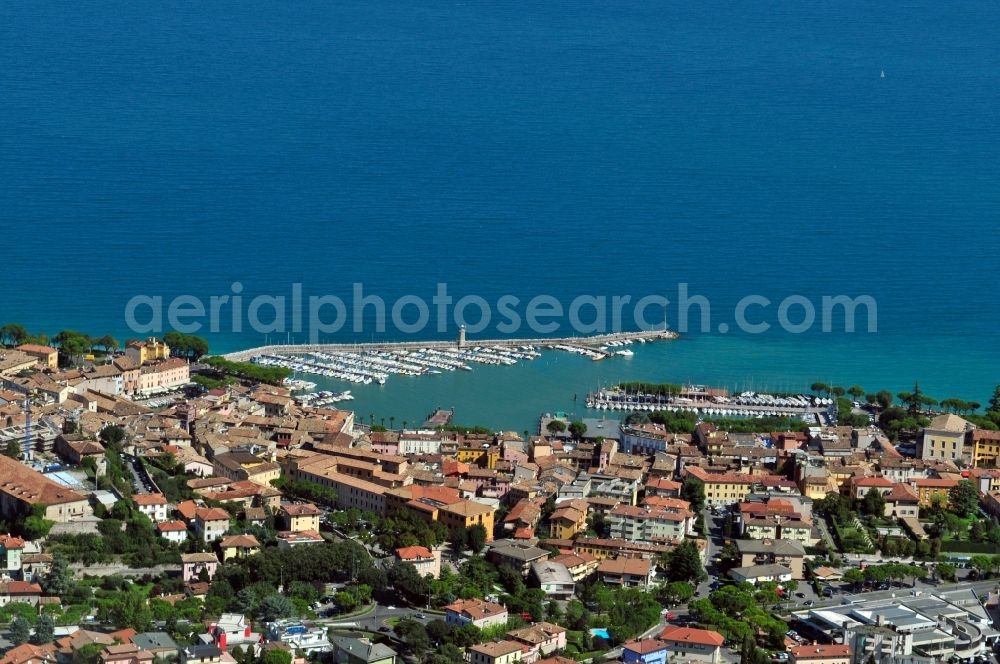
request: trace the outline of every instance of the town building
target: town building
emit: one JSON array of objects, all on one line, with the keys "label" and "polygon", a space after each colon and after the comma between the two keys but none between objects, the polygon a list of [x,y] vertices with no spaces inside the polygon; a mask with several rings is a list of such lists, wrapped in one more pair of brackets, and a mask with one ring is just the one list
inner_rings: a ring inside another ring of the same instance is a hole
[{"label": "town building", "polygon": [[411,546],[396,549],[395,554],[396,560],[401,563],[408,563],[413,565],[420,576],[425,576],[429,575],[434,578],[440,577],[441,563],[441,552],[439,548],[431,549],[421,546]]},{"label": "town building", "polygon": [[468,624],[472,624],[481,629],[506,624],[508,617],[507,609],[500,605],[473,598],[464,600],[458,600],[444,607],[445,611],[445,620],[447,624],[460,626]]},{"label": "town building", "polygon": [[721,651],[725,638],[716,631],[681,626],[669,625],[660,633],[659,640],[665,644],[668,655],[671,661],[695,662],[709,662],[713,664],[718,664],[721,660]]}]

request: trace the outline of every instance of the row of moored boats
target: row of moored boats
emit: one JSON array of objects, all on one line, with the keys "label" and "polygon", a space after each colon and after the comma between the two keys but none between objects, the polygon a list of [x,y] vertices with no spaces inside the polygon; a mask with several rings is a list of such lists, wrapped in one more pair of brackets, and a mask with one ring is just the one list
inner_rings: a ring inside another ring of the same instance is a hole
[{"label": "row of moored boats", "polygon": [[[359,384],[384,384],[390,375],[402,375],[417,376],[459,370],[471,371],[471,364],[498,365],[510,366],[520,361],[529,361],[541,356],[534,346],[519,346],[452,348],[437,349],[427,348],[408,350],[382,350],[323,352],[317,351],[299,356],[266,354],[255,357],[252,361],[260,365],[286,368],[296,373],[312,374]],[[293,389],[301,388],[303,384],[311,385],[308,389],[315,389],[315,383],[293,379],[288,384]]]}]

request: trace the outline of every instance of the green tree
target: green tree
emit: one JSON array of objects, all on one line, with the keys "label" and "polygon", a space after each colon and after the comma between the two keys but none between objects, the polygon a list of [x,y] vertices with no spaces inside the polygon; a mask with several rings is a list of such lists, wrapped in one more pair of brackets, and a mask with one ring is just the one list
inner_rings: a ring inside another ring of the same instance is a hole
[{"label": "green tree", "polygon": [[671,581],[685,581],[697,583],[707,578],[701,559],[699,549],[692,540],[685,540],[666,555],[666,568],[667,578]]},{"label": "green tree", "polygon": [[485,527],[480,524],[476,524],[469,528],[468,527],[467,538],[469,548],[474,554],[478,554],[482,551],[486,544],[487,538],[487,533]]},{"label": "green tree", "polygon": [[20,345],[26,342],[29,336],[27,331],[21,324],[11,323],[0,327],[0,339],[5,345],[14,346]]},{"label": "green tree", "polygon": [[691,507],[696,513],[703,511],[705,504],[705,492],[704,483],[700,480],[692,475],[688,475],[685,479],[682,486],[681,494],[681,498],[691,503]]},{"label": "green tree", "polygon": [[547,423],[546,428],[549,434],[554,435],[566,431],[567,427],[563,421],[557,419],[553,419]]},{"label": "green tree", "polygon": [[68,594],[72,585],[72,576],[67,559],[62,554],[55,554],[51,567],[47,574],[42,577],[41,581],[41,585],[45,593],[50,596],[62,597]]},{"label": "green tree", "polygon": [[291,664],[292,656],[290,652],[286,650],[278,648],[273,648],[266,651],[260,659],[260,664]]},{"label": "green tree", "polygon": [[12,439],[5,445],[3,455],[13,459],[19,459],[22,451],[21,446],[18,440]]},{"label": "green tree", "polygon": [[844,581],[853,585],[856,591],[865,578],[864,573],[859,569],[855,567],[851,567],[844,572],[842,576],[843,580]]},{"label": "green tree", "polygon": [[963,479],[950,489],[949,494],[949,502],[951,510],[963,518],[978,511],[978,491],[975,484],[972,481]]},{"label": "green tree", "polygon": [[102,429],[98,435],[99,438],[104,445],[110,447],[120,447],[125,438],[125,431],[121,426],[115,425],[108,425]]},{"label": "green tree", "polygon": [[880,491],[876,487],[871,487],[863,498],[861,508],[864,513],[873,517],[881,517],[884,515],[885,501]]},{"label": "green tree", "polygon": [[90,643],[79,648],[73,653],[72,664],[97,664],[100,660],[100,654],[104,647],[102,644]]},{"label": "green tree", "polygon": [[937,401],[923,393],[917,381],[912,392],[900,392],[897,396],[902,403],[907,406],[908,411],[911,416],[915,416],[925,407],[935,405]]},{"label": "green tree", "polygon": [[988,402],[987,414],[996,419],[1000,416],[1000,385],[997,385],[994,390],[993,394]]},{"label": "green tree", "polygon": [[13,618],[10,624],[8,632],[8,637],[10,641],[16,645],[21,645],[29,640],[31,633],[31,625],[29,621],[22,616],[18,615]]},{"label": "green tree", "polygon": [[858,399],[865,395],[865,390],[858,385],[854,385],[848,389],[847,393],[857,400]]},{"label": "green tree", "polygon": [[38,619],[35,625],[35,630],[32,638],[32,642],[37,645],[46,644],[52,642],[54,637],[55,623],[51,615],[46,614],[42,614]]},{"label": "green tree", "polygon": [[884,389],[877,392],[875,396],[877,402],[881,409],[887,409],[893,404],[893,394],[888,390]]},{"label": "green tree", "polygon": [[581,440],[587,431],[587,425],[581,421],[577,420],[570,423],[568,430],[574,440]]},{"label": "green tree", "polygon": [[948,562],[942,562],[937,564],[935,569],[936,573],[942,580],[949,581],[955,581],[956,577],[956,565]]},{"label": "green tree", "polygon": [[295,609],[294,605],[290,599],[284,595],[275,593],[264,598],[260,605],[259,610],[261,617],[264,621],[271,622],[292,617],[295,613]]},{"label": "green tree", "polygon": [[137,590],[121,592],[116,595],[111,606],[111,615],[113,623],[118,627],[131,627],[140,632],[152,629],[153,621],[152,611],[147,603],[145,595]]},{"label": "green tree", "polygon": [[665,584],[661,587],[658,596],[661,602],[670,606],[687,603],[693,597],[695,589],[688,581],[674,581]]},{"label": "green tree", "polygon": [[457,553],[461,553],[469,548],[468,529],[463,526],[461,526],[454,529],[450,534],[449,541],[453,549]]}]

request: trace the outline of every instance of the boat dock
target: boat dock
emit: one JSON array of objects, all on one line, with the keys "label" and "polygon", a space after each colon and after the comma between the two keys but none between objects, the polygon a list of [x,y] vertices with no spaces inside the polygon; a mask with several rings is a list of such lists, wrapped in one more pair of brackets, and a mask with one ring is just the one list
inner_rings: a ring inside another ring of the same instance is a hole
[{"label": "boat dock", "polygon": [[438,408],[432,413],[428,415],[427,419],[423,423],[422,428],[427,429],[435,429],[450,424],[454,416],[454,409],[444,409]]},{"label": "boat dock", "polygon": [[537,338],[466,340],[464,333],[456,340],[335,344],[297,344],[269,345],[223,354],[224,358],[231,361],[250,361],[254,358],[265,355],[310,354],[317,352],[330,353],[381,351],[432,350],[455,349],[478,347],[483,348],[498,348],[528,346],[554,347],[561,345],[575,347],[581,350],[596,351],[599,355],[608,356],[608,351],[600,348],[613,343],[632,342],[641,343],[676,339],[679,335],[674,331],[657,330],[653,331],[623,332],[599,335],[552,338]]}]

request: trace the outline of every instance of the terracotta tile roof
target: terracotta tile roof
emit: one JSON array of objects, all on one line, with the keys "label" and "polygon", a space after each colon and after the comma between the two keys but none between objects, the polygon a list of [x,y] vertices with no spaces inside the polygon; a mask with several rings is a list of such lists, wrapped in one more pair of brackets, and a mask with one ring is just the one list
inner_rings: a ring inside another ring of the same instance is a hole
[{"label": "terracotta tile roof", "polygon": [[188,526],[182,521],[176,520],[174,521],[170,521],[158,523],[156,527],[161,532],[173,532],[186,531]]},{"label": "terracotta tile roof", "polygon": [[716,647],[720,647],[726,639],[717,631],[670,625],[666,627],[660,634],[660,639],[667,641],[695,644]]},{"label": "terracotta tile roof", "polygon": [[813,659],[826,659],[836,657],[850,657],[852,653],[851,646],[846,644],[816,644],[808,645],[792,646],[789,651],[797,662],[806,661]]},{"label": "terracotta tile roof", "polygon": [[428,559],[433,557],[432,553],[428,548],[421,546],[412,546],[395,549],[397,556],[402,560]]},{"label": "terracotta tile roof", "polygon": [[224,549],[227,548],[239,547],[244,548],[260,548],[260,543],[253,535],[245,534],[239,534],[241,535],[236,535],[224,537],[220,540],[220,547]]},{"label": "terracotta tile roof", "polygon": [[132,496],[134,502],[140,506],[145,506],[166,505],[167,501],[163,494],[157,493],[152,493],[148,494],[136,494]]},{"label": "terracotta tile roof", "polygon": [[640,655],[644,655],[667,649],[668,645],[664,642],[657,639],[642,639],[644,640],[630,641],[623,644],[622,648],[636,653]]}]

